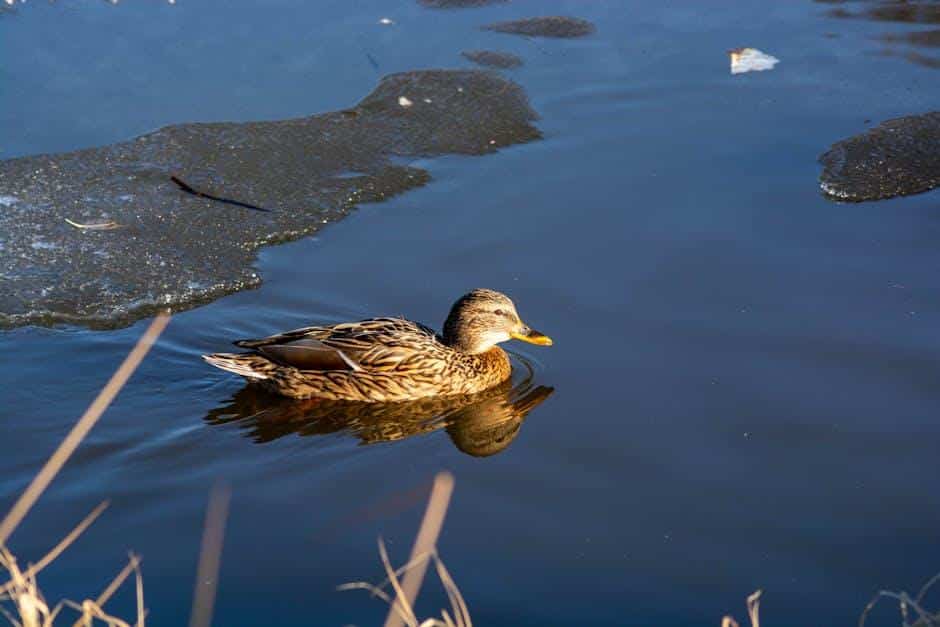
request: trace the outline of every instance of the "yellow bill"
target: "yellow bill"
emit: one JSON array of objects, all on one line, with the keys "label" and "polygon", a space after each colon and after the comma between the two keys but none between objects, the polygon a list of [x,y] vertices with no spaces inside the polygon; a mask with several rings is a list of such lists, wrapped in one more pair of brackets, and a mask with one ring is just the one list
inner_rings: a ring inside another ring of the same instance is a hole
[{"label": "yellow bill", "polygon": [[543,346],[551,346],[553,343],[552,339],[548,336],[528,327],[522,327],[520,330],[511,332],[510,336],[515,339],[532,344]]}]

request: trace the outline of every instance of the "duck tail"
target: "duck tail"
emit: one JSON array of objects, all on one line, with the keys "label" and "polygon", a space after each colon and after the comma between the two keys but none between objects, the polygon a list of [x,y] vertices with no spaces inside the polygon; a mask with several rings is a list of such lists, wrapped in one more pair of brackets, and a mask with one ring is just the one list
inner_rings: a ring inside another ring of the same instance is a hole
[{"label": "duck tail", "polygon": [[256,354],[246,353],[241,354],[227,353],[214,353],[216,354],[201,355],[206,362],[214,366],[250,379],[268,379],[272,372],[272,365],[270,361]]}]

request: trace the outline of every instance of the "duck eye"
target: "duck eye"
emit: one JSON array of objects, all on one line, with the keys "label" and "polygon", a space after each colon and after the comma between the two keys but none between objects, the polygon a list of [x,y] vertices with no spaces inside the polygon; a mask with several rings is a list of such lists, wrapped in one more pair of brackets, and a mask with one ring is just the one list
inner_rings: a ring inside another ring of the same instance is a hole
[{"label": "duck eye", "polygon": [[500,316],[505,316],[506,314],[506,312],[504,310],[500,309],[495,309],[493,313]]}]

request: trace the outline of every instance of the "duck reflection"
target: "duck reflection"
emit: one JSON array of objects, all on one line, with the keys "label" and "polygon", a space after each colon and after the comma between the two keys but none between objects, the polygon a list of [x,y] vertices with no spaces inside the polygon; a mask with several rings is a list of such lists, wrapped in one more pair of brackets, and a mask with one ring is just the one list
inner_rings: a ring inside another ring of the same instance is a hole
[{"label": "duck reflection", "polygon": [[308,400],[295,400],[272,394],[250,384],[242,389],[225,405],[210,411],[204,420],[215,425],[237,423],[255,443],[266,443],[287,435],[312,436],[348,432],[365,444],[395,441],[444,429],[456,447],[465,454],[478,457],[490,456],[505,450],[517,435],[527,415],[553,393],[553,388],[533,385],[531,374],[520,382],[514,383],[510,380],[477,394],[429,398],[399,403],[371,403],[312,399]]}]

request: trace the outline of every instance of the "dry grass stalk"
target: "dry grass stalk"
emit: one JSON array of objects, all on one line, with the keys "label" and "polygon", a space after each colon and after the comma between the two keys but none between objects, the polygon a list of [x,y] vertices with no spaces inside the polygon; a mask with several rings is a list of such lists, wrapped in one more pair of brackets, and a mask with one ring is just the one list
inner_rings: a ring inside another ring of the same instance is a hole
[{"label": "dry grass stalk", "polygon": [[[446,472],[436,474],[426,510],[408,562],[414,561],[421,555],[429,554],[433,551],[440,534],[453,491],[454,483],[453,475]],[[428,563],[426,560],[419,563],[405,573],[396,601],[400,605],[407,605],[413,607],[425,575]],[[402,627],[400,613],[395,611],[392,607],[386,619],[385,627]]]},{"label": "dry grass stalk", "polygon": [[[27,579],[34,579],[37,574],[46,566],[53,561],[79,536],[85,531],[104,510],[109,505],[106,500],[98,506],[88,515],[62,540],[40,560],[35,564],[31,566],[21,575]],[[13,579],[0,587],[0,595],[8,593],[12,591],[15,585]]]},{"label": "dry grass stalk", "polygon": [[[921,588],[916,596],[912,597],[906,592],[902,591],[898,592],[885,590],[878,591],[864,609],[859,619],[859,627],[865,626],[868,615],[881,599],[886,598],[897,600],[899,604],[899,610],[902,620],[902,627],[940,627],[940,613],[932,613],[924,608],[923,604],[926,596],[932,587],[940,581],[940,572],[926,582]],[[911,623],[912,613],[916,615],[915,622]]]},{"label": "dry grass stalk", "polygon": [[[6,570],[11,579],[1,590],[0,601],[11,601],[16,615],[0,606],[0,612],[14,627],[52,627],[63,607],[71,607],[81,614],[75,623],[75,627],[90,627],[96,620],[112,627],[132,627],[129,623],[106,612],[103,606],[132,572],[136,574],[138,611],[136,627],[144,627],[145,614],[142,587],[142,578],[139,566],[140,561],[137,556],[131,555],[127,566],[95,600],[87,599],[80,604],[66,599],[52,607],[45,601],[34,576],[41,569],[34,565],[24,571],[20,569],[13,554],[4,547],[0,547],[0,567]],[[45,557],[59,553],[86,528],[103,509],[100,505]]]},{"label": "dry grass stalk", "polygon": [[81,603],[65,600],[52,607],[45,601],[36,581],[36,575],[55,559],[91,525],[107,506],[107,501],[101,504],[87,516],[64,538],[37,563],[21,571],[13,553],[5,546],[6,542],[100,417],[139,365],[169,321],[170,315],[162,312],[154,320],[118,369],[0,523],[0,567],[8,572],[10,580],[0,588],[0,601],[12,602],[15,614],[0,605],[0,612],[14,627],[51,627],[62,609],[67,606],[75,609],[82,615],[76,624],[90,626],[96,620],[113,627],[130,627],[130,624],[105,612],[103,606],[132,572],[136,574],[136,590],[138,607],[136,627],[144,627],[145,615],[140,560],[132,554],[128,565],[95,600],[87,599]]},{"label": "dry grass stalk", "polygon": [[[376,585],[365,582],[354,582],[339,586],[339,590],[365,589],[390,605],[386,626],[391,625],[414,627],[473,627],[466,603],[456,584],[437,553],[436,545],[453,490],[453,476],[449,473],[439,473],[435,479],[428,505],[408,563],[397,569],[392,568],[383,540],[379,539],[378,544],[380,557],[387,576],[385,580]],[[442,609],[441,618],[428,618],[420,622],[414,611],[414,602],[430,562],[434,563],[435,569],[451,603],[451,612]],[[394,597],[388,594],[384,589],[387,584],[395,593]]]},{"label": "dry grass stalk", "polygon": [[[138,607],[143,608],[142,591],[142,580],[139,567],[140,559],[136,555],[130,554],[128,563],[97,598],[88,607],[93,607],[102,608],[132,572],[136,573],[138,584]],[[84,615],[75,622],[73,627],[83,627],[91,617],[83,612]],[[138,615],[138,623],[143,625],[143,617]],[[86,606],[82,604],[83,609]]]},{"label": "dry grass stalk", "polygon": [[[747,597],[746,602],[749,620],[752,627],[760,627],[759,612],[760,601],[762,590],[759,589]],[[725,615],[722,620],[721,627],[739,627],[739,625],[733,617]]]},{"label": "dry grass stalk", "polygon": [[0,599],[12,601],[17,613],[19,620],[4,608],[3,615],[14,625],[18,627],[39,627],[50,623],[60,610],[60,606],[50,609],[39,590],[34,578],[26,576],[20,569],[15,558],[8,549],[0,547],[0,567],[6,569],[10,576],[9,592],[3,594]]},{"label": "dry grass stalk", "polygon": [[189,627],[210,627],[218,584],[218,580],[225,529],[231,494],[229,486],[216,485],[210,496],[204,527],[194,593],[194,601]]},{"label": "dry grass stalk", "polygon": [[[392,569],[384,543],[379,539],[379,553],[387,575],[386,579],[377,585],[366,582],[355,582],[344,584],[338,587],[340,591],[359,589],[366,590],[390,605],[390,611],[395,612],[405,627],[472,627],[472,623],[466,603],[457,586],[436,550],[419,556],[414,560],[397,569]],[[451,603],[451,613],[443,609],[441,618],[429,618],[422,621],[417,618],[412,605],[402,596],[402,585],[399,578],[417,567],[421,566],[426,570],[429,561],[434,562],[436,571]],[[394,598],[383,589],[389,585],[396,594]]]},{"label": "dry grass stalk", "polygon": [[10,536],[107,408],[144,358],[171,318],[168,313],[162,313],[157,316],[118,369],[20,497],[0,524],[0,546],[5,545]]},{"label": "dry grass stalk", "polygon": [[117,575],[103,592],[94,600],[87,599],[80,604],[68,600],[63,603],[81,613],[80,618],[75,622],[73,627],[92,627],[95,620],[101,621],[112,627],[132,627],[129,623],[108,614],[102,608],[107,601],[127,578],[131,572],[135,573],[137,604],[137,627],[144,627],[146,612],[144,608],[142,574],[139,566],[141,561],[138,556],[130,554],[128,565]]}]

